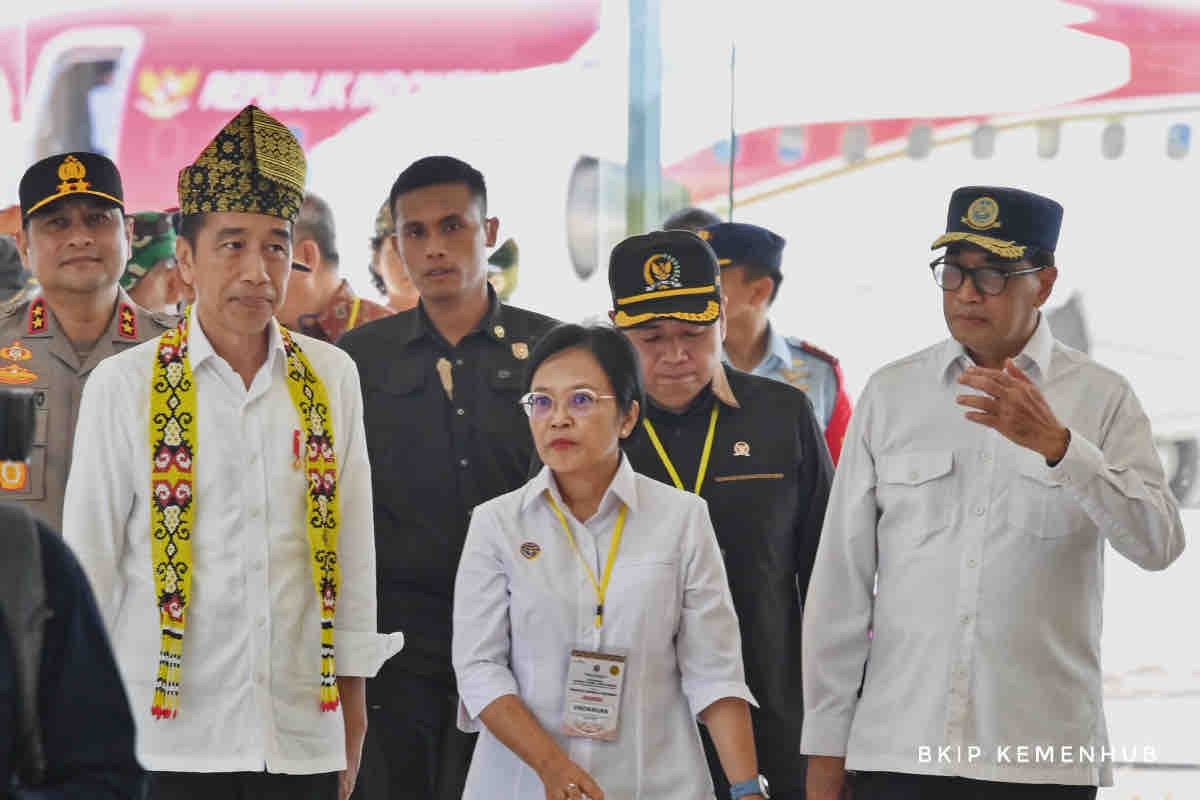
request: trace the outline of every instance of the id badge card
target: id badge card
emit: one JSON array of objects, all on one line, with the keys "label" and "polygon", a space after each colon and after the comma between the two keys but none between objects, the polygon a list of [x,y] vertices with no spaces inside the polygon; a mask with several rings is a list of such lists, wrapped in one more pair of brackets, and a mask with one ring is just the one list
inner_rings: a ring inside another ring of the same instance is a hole
[{"label": "id badge card", "polygon": [[600,652],[575,649],[571,651],[568,668],[562,731],[567,735],[605,741],[617,740],[622,692],[626,669],[627,654],[614,652]]}]

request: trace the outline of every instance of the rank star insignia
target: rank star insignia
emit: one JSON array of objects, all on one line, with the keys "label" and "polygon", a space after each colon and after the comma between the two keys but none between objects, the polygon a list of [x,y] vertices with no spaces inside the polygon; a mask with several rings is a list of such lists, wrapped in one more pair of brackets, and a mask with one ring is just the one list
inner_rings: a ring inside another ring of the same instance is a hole
[{"label": "rank star insignia", "polygon": [[28,332],[34,334],[43,332],[48,328],[45,302],[43,298],[38,298],[31,303],[29,310],[28,323]]},{"label": "rank star insignia", "polygon": [[132,307],[127,304],[123,304],[120,309],[119,314],[119,332],[122,338],[133,340],[137,338],[137,320],[136,313]]},{"label": "rank star insignia", "polygon": [[748,442],[744,441],[738,441],[733,446],[733,456],[739,456],[746,457],[750,456],[750,446]]},{"label": "rank star insignia", "polygon": [[11,345],[0,351],[0,357],[14,362],[28,360],[32,358],[33,353],[18,340],[15,340]]}]

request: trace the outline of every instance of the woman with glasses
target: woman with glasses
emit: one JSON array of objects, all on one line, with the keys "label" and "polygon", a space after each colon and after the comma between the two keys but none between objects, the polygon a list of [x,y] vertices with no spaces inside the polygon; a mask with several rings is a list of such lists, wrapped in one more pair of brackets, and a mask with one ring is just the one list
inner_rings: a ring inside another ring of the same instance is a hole
[{"label": "woman with glasses", "polygon": [[701,499],[635,473],[619,447],[638,421],[643,392],[636,356],[627,340],[614,328],[561,325],[546,335],[531,354],[525,407],[543,470],[524,487],[475,508],[455,585],[453,659],[461,697],[460,728],[481,731],[468,778],[464,798],[556,800],[563,798],[712,798],[713,789],[695,722],[697,717],[708,726],[731,784],[756,782],[735,797],[766,797],[766,786],[760,787],[748,703],[754,701],[744,681],[738,624],[706,505]]}]

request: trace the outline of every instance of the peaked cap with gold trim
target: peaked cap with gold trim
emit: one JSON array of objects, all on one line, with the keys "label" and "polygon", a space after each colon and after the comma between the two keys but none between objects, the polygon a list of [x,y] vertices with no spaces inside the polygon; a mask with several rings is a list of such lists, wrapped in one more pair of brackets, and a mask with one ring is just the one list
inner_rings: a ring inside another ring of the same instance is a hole
[{"label": "peaked cap with gold trim", "polygon": [[720,314],[720,270],[717,257],[707,242],[689,231],[671,230],[652,232],[627,238],[612,249],[609,266],[609,281],[614,307],[614,324],[619,328],[635,327],[658,319],[669,318],[695,324],[709,325],[717,321]]},{"label": "peaked cap with gold trim", "polygon": [[1018,260],[1025,257],[1028,249],[1053,252],[1056,247],[1063,216],[1063,207],[1052,199],[1014,188],[981,186],[969,186],[956,189],[950,198],[946,232],[931,245],[932,250],[955,243],[964,242],[980,247],[1004,259]]},{"label": "peaked cap with gold trim", "polygon": [[124,209],[122,180],[115,164],[105,156],[90,152],[76,151],[59,154],[42,159],[26,170],[19,184],[19,195],[22,218],[26,219],[59,200],[70,197],[90,196]]},{"label": "peaked cap with gold trim", "polygon": [[294,134],[280,122],[256,106],[250,105],[245,108],[222,129],[191,166],[184,168],[179,175],[178,188],[181,212],[185,215],[214,212],[243,212],[264,214],[295,222],[303,199],[306,174],[306,162],[304,152]]}]

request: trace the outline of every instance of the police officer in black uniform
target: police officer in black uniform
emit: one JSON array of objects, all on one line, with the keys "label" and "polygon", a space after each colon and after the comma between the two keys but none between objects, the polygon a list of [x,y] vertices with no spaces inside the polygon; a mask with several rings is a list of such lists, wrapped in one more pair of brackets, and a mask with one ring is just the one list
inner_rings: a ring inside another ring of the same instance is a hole
[{"label": "police officer in black uniform", "polygon": [[475,738],[456,730],[457,696],[450,658],[453,583],[471,512],[475,506],[525,483],[534,451],[527,420],[519,406],[525,363],[534,344],[555,320],[503,304],[488,283],[487,249],[495,245],[499,220],[488,216],[484,176],[464,162],[438,155],[414,162],[398,176],[390,195],[398,246],[421,297],[418,307],[350,331],[338,341],[356,362],[361,375],[367,441],[373,476],[380,626],[405,632],[406,646],[368,685],[369,731],[358,797],[380,800],[461,797]]},{"label": "police officer in black uniform", "polygon": [[[640,355],[648,402],[642,422],[623,445],[635,470],[706,498],[723,555],[740,623],[747,681],[760,706],[752,712],[761,769],[770,782],[772,798],[803,798],[804,768],[799,749],[803,710],[800,664],[802,602],[816,553],[833,471],[821,429],[806,394],[790,385],[738,371],[721,363],[724,323],[718,259],[707,243],[688,231],[666,231],[631,237],[612,250],[609,275],[615,325],[625,331]],[[704,737],[718,798],[729,797],[729,789],[710,742]]]}]

